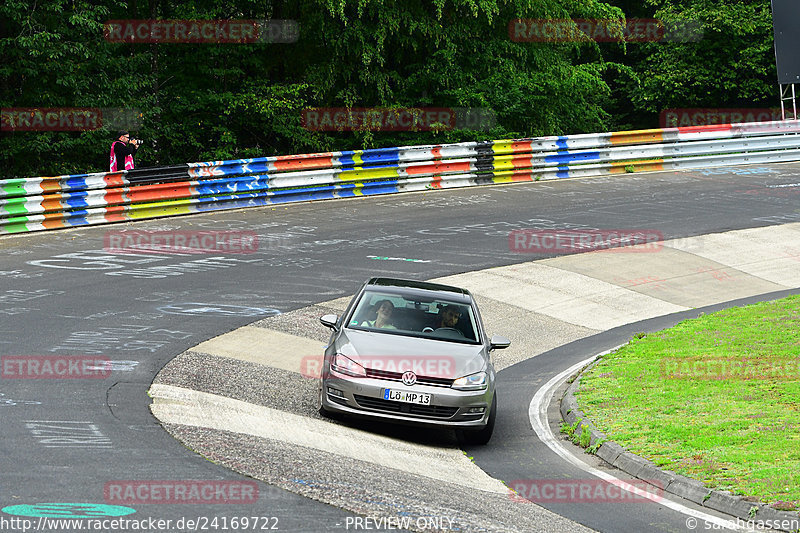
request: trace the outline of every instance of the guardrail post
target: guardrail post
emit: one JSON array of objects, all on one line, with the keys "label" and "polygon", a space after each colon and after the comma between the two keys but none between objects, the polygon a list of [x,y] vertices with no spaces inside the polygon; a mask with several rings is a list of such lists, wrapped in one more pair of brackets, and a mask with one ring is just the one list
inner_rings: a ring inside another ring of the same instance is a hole
[{"label": "guardrail post", "polygon": [[[780,92],[782,120],[798,120],[796,99],[795,84],[780,84]],[[786,118],[785,101],[791,101],[793,111],[792,118],[788,119]],[[791,96],[786,95],[791,87]]]}]

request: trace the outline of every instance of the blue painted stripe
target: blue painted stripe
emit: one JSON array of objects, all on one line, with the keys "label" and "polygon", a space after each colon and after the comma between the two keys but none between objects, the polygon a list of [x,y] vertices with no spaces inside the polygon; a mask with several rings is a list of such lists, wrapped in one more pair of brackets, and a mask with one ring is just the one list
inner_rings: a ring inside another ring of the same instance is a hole
[{"label": "blue painted stripe", "polygon": [[564,150],[568,149],[567,142],[569,138],[568,136],[559,136],[556,142],[557,147],[560,149]]},{"label": "blue painted stripe", "polygon": [[90,223],[87,218],[89,215],[88,211],[84,210],[77,211],[71,211],[65,214],[66,215],[64,221],[66,225],[73,226],[80,226],[89,225]]},{"label": "blue painted stripe", "polygon": [[382,185],[378,184],[370,184],[362,189],[362,194],[366,196],[373,195],[393,193],[400,192],[400,189],[397,185],[389,184]]},{"label": "blue painted stripe", "polygon": [[86,194],[82,194],[71,194],[66,197],[62,197],[62,202],[64,202],[71,208],[84,208],[88,207],[88,203],[86,200]]},{"label": "blue painted stripe", "polygon": [[563,167],[559,166],[556,174],[557,178],[569,178],[570,174],[569,167]]},{"label": "blue painted stripe", "polygon": [[197,192],[202,195],[214,195],[223,193],[269,189],[269,179],[261,177],[248,177],[243,179],[207,180],[197,182],[194,187]]},{"label": "blue painted stripe", "polygon": [[578,161],[600,160],[600,151],[593,151],[593,152],[571,153],[560,153],[553,155],[545,156],[545,162],[567,163]]},{"label": "blue painted stripe", "polygon": [[391,148],[367,149],[361,155],[361,159],[365,164],[388,163],[392,163],[399,162],[399,150],[396,146]]},{"label": "blue painted stripe", "polygon": [[270,203],[266,197],[260,196],[251,198],[235,199],[223,202],[213,201],[203,201],[191,207],[199,212],[213,211],[243,207],[251,207],[268,205]]},{"label": "blue painted stripe", "polygon": [[343,151],[338,158],[339,163],[343,166],[347,166],[351,167],[357,165],[353,157],[355,155],[355,151]]},{"label": "blue painted stripe", "polygon": [[255,162],[247,165],[251,172],[260,172],[267,173],[269,170],[270,162]]},{"label": "blue painted stripe", "polygon": [[325,199],[331,199],[335,198],[334,193],[334,187],[327,187],[327,188],[305,192],[289,191],[292,194],[282,195],[278,195],[271,197],[271,203],[287,203],[312,200]]},{"label": "blue painted stripe", "polygon": [[61,186],[61,190],[76,189],[86,189],[87,185],[84,177],[72,177],[62,180]]}]

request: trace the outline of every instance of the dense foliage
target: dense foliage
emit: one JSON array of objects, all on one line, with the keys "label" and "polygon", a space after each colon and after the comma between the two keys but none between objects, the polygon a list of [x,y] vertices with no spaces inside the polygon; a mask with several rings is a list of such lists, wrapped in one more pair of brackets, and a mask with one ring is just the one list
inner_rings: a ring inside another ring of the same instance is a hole
[{"label": "dense foliage", "polygon": [[[769,0],[627,0],[448,0],[392,2],[377,0],[304,0],[267,2],[254,0],[191,0],[179,3],[160,0],[120,2],[108,0],[8,0],[0,6],[2,63],[0,67],[0,104],[3,108],[54,107],[123,108],[141,113],[134,135],[146,141],[136,166],[158,166],[184,162],[346,149],[599,131],[632,127],[657,127],[658,111],[671,107],[773,106],[777,98]],[[106,169],[112,131],[100,129],[76,132],[3,132],[0,154],[0,178],[100,171]],[[704,37],[696,42],[661,43],[547,42],[514,42],[509,36],[509,21],[516,19],[616,19],[626,16],[669,20],[692,19],[701,22]],[[284,19],[298,21],[299,37],[295,43],[116,43],[103,37],[106,21],[127,19],[253,20]],[[489,129],[440,129],[432,131],[311,131],[302,126],[301,111],[311,107],[450,108],[487,108],[493,110],[497,122]]]}]

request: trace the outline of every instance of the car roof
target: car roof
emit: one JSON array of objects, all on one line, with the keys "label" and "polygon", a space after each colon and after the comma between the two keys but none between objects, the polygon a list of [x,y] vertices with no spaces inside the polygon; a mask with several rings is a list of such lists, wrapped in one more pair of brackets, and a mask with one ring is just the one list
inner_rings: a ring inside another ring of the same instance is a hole
[{"label": "car roof", "polygon": [[416,292],[420,293],[425,292],[429,296],[460,301],[464,303],[468,303],[472,300],[472,296],[468,290],[462,288],[441,284],[413,280],[377,277],[367,280],[365,290],[371,287],[390,288],[400,289],[397,292]]}]

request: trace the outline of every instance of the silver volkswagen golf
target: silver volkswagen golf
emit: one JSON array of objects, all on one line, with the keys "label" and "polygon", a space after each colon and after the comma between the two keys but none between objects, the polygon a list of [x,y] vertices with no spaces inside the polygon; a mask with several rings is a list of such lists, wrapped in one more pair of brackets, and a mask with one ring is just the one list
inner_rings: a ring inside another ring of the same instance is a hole
[{"label": "silver volkswagen golf", "polygon": [[342,316],[326,315],[320,318],[322,324],[334,330],[325,352],[319,389],[319,410],[322,415],[340,414],[381,419],[396,422],[456,429],[462,441],[469,444],[486,444],[492,436],[497,409],[495,373],[490,356],[491,351],[508,347],[511,341],[498,335],[487,339],[477,306],[469,291],[456,287],[432,283],[386,278],[372,278],[366,282],[352,300]]}]

